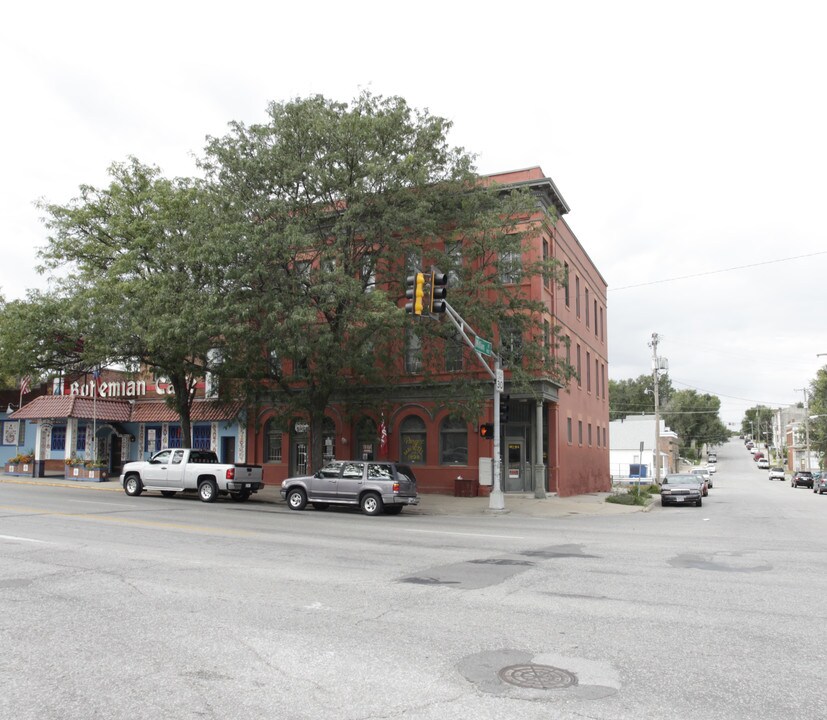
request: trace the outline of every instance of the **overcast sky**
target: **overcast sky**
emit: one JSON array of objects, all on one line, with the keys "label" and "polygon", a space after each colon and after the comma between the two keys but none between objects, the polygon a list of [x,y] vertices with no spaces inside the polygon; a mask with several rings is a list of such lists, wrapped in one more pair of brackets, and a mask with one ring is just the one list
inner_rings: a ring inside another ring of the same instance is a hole
[{"label": "overcast sky", "polygon": [[215,2],[47,2],[4,8],[0,30],[0,61],[4,82],[0,137],[0,291],[10,300],[47,281],[33,270],[46,235],[32,202],[41,197],[62,204],[77,196],[79,184],[105,185],[108,165],[132,155],[172,176],[194,175],[193,155],[201,155],[207,137],[225,134],[228,121],[264,122],[267,103],[316,94],[348,102],[364,87],[379,95],[395,95],[454,122],[450,141],[477,154],[477,170],[486,173],[538,165],[553,179],[572,210],[565,218],[607,281],[610,378],[620,380],[651,372],[651,333],[658,332],[676,389],[692,388],[721,397],[723,421],[739,424],[745,409],[757,404],[777,406],[798,402],[827,354],[827,248],[823,217],[827,192],[827,51],[824,2],[776,2],[557,1],[508,3],[390,2],[311,3]]}]

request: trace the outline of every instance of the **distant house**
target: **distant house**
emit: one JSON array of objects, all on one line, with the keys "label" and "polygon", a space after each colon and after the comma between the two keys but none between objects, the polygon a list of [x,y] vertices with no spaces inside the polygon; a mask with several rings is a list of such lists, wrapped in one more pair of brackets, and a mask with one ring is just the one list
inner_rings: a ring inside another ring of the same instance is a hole
[{"label": "distant house", "polygon": [[678,437],[675,432],[666,427],[664,420],[660,420],[657,454],[655,454],[655,415],[632,415],[620,420],[611,421],[609,446],[610,454],[610,470],[613,480],[634,477],[655,477],[655,456],[659,459],[661,476],[678,470]]}]

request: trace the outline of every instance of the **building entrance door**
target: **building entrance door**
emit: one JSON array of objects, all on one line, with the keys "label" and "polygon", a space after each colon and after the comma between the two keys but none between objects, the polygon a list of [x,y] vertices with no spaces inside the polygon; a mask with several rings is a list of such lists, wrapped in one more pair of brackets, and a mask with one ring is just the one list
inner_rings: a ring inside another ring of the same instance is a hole
[{"label": "building entrance door", "polygon": [[530,481],[527,476],[525,458],[525,441],[521,438],[513,438],[506,438],[506,453],[504,467],[505,478],[504,479],[504,492],[525,492]]},{"label": "building entrance door", "polygon": [[122,437],[114,433],[110,437],[109,460],[110,476],[115,477],[119,475],[123,465],[122,454]]},{"label": "building entrance door", "polygon": [[221,438],[221,462],[227,464],[234,464],[236,461],[235,438],[226,436]]}]

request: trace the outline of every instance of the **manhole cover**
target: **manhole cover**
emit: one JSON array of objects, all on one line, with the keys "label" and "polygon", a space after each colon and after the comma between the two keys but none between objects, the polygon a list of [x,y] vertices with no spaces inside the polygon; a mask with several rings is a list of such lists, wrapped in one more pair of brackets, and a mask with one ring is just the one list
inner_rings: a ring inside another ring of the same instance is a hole
[{"label": "manhole cover", "polygon": [[558,689],[577,685],[577,677],[572,673],[566,670],[546,665],[530,664],[518,664],[502,668],[498,673],[500,679],[509,684],[524,688],[543,689]]}]

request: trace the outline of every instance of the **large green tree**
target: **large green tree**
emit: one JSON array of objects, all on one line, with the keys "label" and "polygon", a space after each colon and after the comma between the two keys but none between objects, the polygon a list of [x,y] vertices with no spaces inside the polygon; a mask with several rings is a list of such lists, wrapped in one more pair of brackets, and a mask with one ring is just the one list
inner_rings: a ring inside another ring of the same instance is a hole
[{"label": "large green tree", "polygon": [[669,427],[677,433],[682,447],[696,447],[703,444],[714,445],[726,442],[730,435],[719,415],[721,403],[717,396],[688,389],[673,392],[662,415]]},{"label": "large green tree", "polygon": [[[511,362],[516,379],[525,381],[539,367],[565,379],[565,368],[553,366],[544,340],[543,309],[504,277],[555,276],[557,266],[550,260],[524,266],[514,262],[538,228],[522,222],[538,209],[536,199],[524,191],[505,192],[484,183],[474,174],[471,155],[447,142],[450,121],[410,108],[401,97],[382,98],[364,92],[348,105],[317,96],[269,105],[267,122],[248,126],[235,122],[226,136],[210,140],[203,163],[209,185],[222,206],[223,222],[217,231],[229,270],[226,298],[229,316],[242,321],[226,325],[223,374],[252,401],[276,405],[287,415],[300,412],[318,429],[333,398],[364,410],[365,403],[380,409],[409,349],[418,346],[423,370],[443,365],[434,361],[456,337],[453,325],[424,318],[413,323],[399,306],[408,273],[433,264],[453,277],[449,300],[478,332],[491,339],[506,326],[505,345],[514,350],[511,337],[523,336],[519,363]],[[490,392],[490,383],[444,392],[444,402],[459,414],[478,412],[479,399]],[[321,463],[323,439],[318,431],[312,435],[312,462]]]},{"label": "large green tree", "polygon": [[212,350],[221,339],[220,293],[222,268],[211,253],[210,231],[213,226],[209,198],[198,182],[186,179],[167,180],[158,169],[133,160],[110,166],[111,183],[103,188],[81,185],[80,196],[66,204],[40,203],[49,234],[46,246],[41,250],[42,270],[54,274],[54,290],[44,294],[34,293],[8,311],[0,330],[6,356],[18,372],[27,367],[39,373],[81,371],[116,363],[135,368],[143,366],[168,379],[176,390],[169,400],[181,418],[183,443],[190,442],[190,413],[195,383],[205,373]]},{"label": "large green tree", "polygon": [[773,418],[775,411],[773,408],[761,405],[757,405],[746,410],[741,425],[741,433],[752,437],[756,440],[760,440],[769,444],[773,443],[772,431],[773,425]]},{"label": "large green tree", "polygon": [[[622,419],[629,415],[654,414],[654,381],[653,374],[648,375],[641,375],[635,379],[628,379],[617,381],[609,380],[609,389],[610,415],[612,420]],[[659,377],[658,387],[659,401],[661,408],[666,407],[671,397],[673,391],[671,381],[667,373]]]}]

